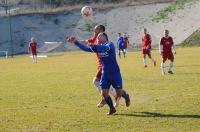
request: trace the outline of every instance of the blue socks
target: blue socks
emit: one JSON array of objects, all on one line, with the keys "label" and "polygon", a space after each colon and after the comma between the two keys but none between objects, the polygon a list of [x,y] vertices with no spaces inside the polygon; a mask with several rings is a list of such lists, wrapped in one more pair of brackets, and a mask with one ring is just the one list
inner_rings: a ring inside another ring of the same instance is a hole
[{"label": "blue socks", "polygon": [[123,90],[123,92],[122,97],[126,100],[128,100],[128,96],[125,90]]},{"label": "blue socks", "polygon": [[106,103],[107,103],[110,108],[110,109],[114,109],[113,103],[111,97],[110,96],[106,98],[105,99]]}]

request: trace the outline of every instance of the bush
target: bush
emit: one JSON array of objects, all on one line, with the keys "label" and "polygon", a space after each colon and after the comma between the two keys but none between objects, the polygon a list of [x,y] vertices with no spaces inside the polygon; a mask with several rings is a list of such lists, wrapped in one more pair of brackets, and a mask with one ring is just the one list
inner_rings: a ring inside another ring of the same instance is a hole
[{"label": "bush", "polygon": [[159,22],[161,20],[167,19],[169,14],[177,10],[178,9],[183,9],[186,4],[192,1],[193,0],[177,0],[173,2],[168,6],[164,9],[159,11],[160,12],[156,12],[158,13],[153,17],[153,19],[151,20]]}]

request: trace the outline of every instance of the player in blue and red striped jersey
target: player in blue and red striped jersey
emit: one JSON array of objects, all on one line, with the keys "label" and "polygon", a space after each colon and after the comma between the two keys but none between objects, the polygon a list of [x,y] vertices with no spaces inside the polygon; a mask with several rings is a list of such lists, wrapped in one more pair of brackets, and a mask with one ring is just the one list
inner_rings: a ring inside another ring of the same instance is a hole
[{"label": "player in blue and red striped jersey", "polygon": [[100,33],[97,38],[98,38],[100,44],[96,45],[96,44],[90,46],[86,46],[78,41],[77,41],[75,37],[70,37],[67,41],[73,43],[81,49],[88,52],[93,52],[97,53],[102,63],[102,73],[100,83],[100,85],[102,89],[102,95],[108,105],[110,109],[108,113],[106,114],[110,115],[116,112],[116,110],[114,106],[111,98],[109,95],[109,91],[111,84],[115,89],[119,98],[122,96],[125,100],[127,108],[130,104],[130,99],[128,94],[122,90],[122,79],[119,67],[117,63],[116,57],[115,48],[114,44],[112,42],[108,41],[108,37],[106,33]]}]

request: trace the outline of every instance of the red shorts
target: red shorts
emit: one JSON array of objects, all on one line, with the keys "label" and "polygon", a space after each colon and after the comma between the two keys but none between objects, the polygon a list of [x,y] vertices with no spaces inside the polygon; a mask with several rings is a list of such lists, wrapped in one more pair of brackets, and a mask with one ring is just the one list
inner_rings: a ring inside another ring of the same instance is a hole
[{"label": "red shorts", "polygon": [[151,55],[151,50],[149,49],[142,49],[142,53],[145,55],[148,54],[146,55]]},{"label": "red shorts", "polygon": [[37,55],[37,51],[31,51],[32,55]]},{"label": "red shorts", "polygon": [[127,45],[129,44],[124,43],[123,47],[124,45],[124,49],[127,49]]},{"label": "red shorts", "polygon": [[167,59],[173,62],[174,62],[174,57],[173,53],[163,53],[162,58],[162,62],[165,63]]},{"label": "red shorts", "polygon": [[101,79],[102,71],[102,66],[100,65],[99,64],[97,70],[96,74],[96,78],[97,78]]}]

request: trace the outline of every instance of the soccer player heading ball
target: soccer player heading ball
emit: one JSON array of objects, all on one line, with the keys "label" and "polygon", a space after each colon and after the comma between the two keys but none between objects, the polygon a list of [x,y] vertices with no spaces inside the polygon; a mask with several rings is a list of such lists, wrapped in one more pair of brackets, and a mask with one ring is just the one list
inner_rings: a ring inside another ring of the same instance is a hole
[{"label": "soccer player heading ball", "polygon": [[115,48],[114,44],[112,42],[108,41],[108,37],[106,33],[99,33],[97,37],[99,41],[100,44],[94,44],[90,46],[86,46],[78,41],[77,41],[75,37],[70,37],[67,41],[73,43],[81,49],[87,52],[94,52],[98,54],[102,63],[102,74],[100,82],[100,85],[102,89],[102,95],[104,99],[108,105],[110,109],[107,114],[110,115],[116,112],[116,110],[114,106],[111,98],[109,95],[109,89],[111,85],[114,87],[117,93],[118,97],[120,97],[122,96],[125,100],[127,108],[130,104],[130,102],[129,95],[122,91],[122,79],[119,67],[117,63],[116,57]]},{"label": "soccer player heading ball", "polygon": [[172,69],[174,60],[174,56],[172,50],[173,49],[175,55],[176,53],[176,49],[174,44],[173,39],[170,35],[169,37],[169,32],[170,31],[166,30],[164,32],[164,37],[161,38],[159,46],[159,51],[162,57],[161,70],[162,68],[162,74],[165,75],[165,63],[168,58],[170,60],[168,72],[169,74],[173,74]]},{"label": "soccer player heading ball", "polygon": [[[94,34],[90,39],[86,40],[82,40],[79,42],[86,45],[87,44],[91,45],[96,44],[100,44],[98,38],[97,39],[98,35],[99,34],[105,32],[105,26],[101,25],[96,25],[94,29]],[[96,53],[96,57],[98,61],[98,65],[96,74],[93,80],[93,83],[101,95],[102,91],[101,86],[100,87],[100,82],[102,74],[102,63],[99,57],[98,53]],[[119,100],[121,99],[117,96],[116,91],[112,86],[110,89],[110,93],[115,99],[115,105],[114,103],[115,109],[119,104]],[[98,105],[99,108],[102,108],[106,103],[104,99],[102,99],[100,103]],[[124,89],[123,92],[126,92]]]}]

